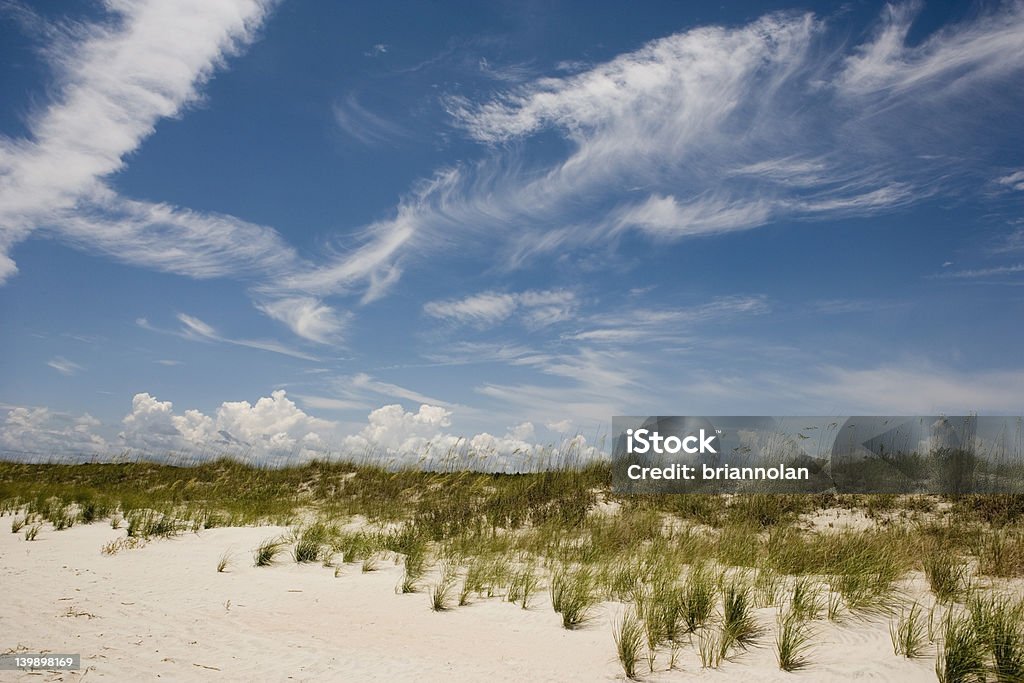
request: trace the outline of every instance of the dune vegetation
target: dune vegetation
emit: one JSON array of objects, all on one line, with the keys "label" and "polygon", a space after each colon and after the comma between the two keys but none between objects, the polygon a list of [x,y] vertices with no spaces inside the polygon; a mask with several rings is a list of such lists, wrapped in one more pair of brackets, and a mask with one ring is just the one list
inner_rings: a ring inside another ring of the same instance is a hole
[{"label": "dune vegetation", "polygon": [[[403,566],[397,593],[424,593],[428,607],[442,613],[484,600],[504,600],[521,609],[553,609],[567,630],[612,627],[607,645],[629,679],[675,668],[688,650],[707,668],[724,668],[753,648],[774,648],[779,669],[793,671],[815,667],[814,632],[827,622],[867,621],[891,633],[892,649],[877,656],[933,659],[939,681],[1020,680],[1024,677],[1024,610],[1018,577],[1024,576],[1024,496],[941,496],[794,494],[615,496],[610,489],[610,468],[603,462],[524,474],[385,469],[365,464],[315,462],[275,470],[222,460],[184,467],[142,462],[103,464],[0,464],[0,509],[27,541],[80,524],[108,522],[125,536],[103,552],[129,551],[149,541],[221,526],[284,525],[293,531],[271,536],[250,551],[252,563],[270,571],[283,562],[318,563],[327,569],[353,565],[370,572],[387,563]],[[227,550],[212,571],[223,572],[245,555]]]}]

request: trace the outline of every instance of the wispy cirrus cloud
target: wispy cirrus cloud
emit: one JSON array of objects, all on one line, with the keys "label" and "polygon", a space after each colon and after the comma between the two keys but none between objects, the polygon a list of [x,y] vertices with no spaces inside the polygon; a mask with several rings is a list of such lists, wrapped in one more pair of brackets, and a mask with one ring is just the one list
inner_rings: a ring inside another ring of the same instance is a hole
[{"label": "wispy cirrus cloud", "polygon": [[430,361],[430,365],[460,365],[484,363],[501,363],[510,362],[522,357],[535,354],[536,350],[522,344],[494,342],[462,342],[444,343],[443,348],[430,350],[423,355]]},{"label": "wispy cirrus cloud", "polygon": [[[37,231],[81,249],[137,266],[198,279],[229,277],[254,281],[266,287],[300,271],[313,269],[275,229],[230,216],[123,197],[108,187],[107,178],[125,167],[127,157],[152,133],[160,119],[178,116],[200,97],[201,88],[226,61],[252,42],[275,3],[271,0],[194,0],[171,4],[152,1],[133,3],[108,2],[106,21],[48,27],[50,42],[42,51],[56,74],[55,96],[27,122],[31,136],[25,139],[0,138],[0,283],[18,271],[8,252],[14,245]],[[281,304],[257,298],[262,311],[288,324],[298,336],[318,342],[336,338],[346,318],[326,305],[292,293],[288,301],[301,303],[286,315]],[[280,345],[242,339],[247,345],[296,355]]]},{"label": "wispy cirrus cloud", "polygon": [[284,323],[298,336],[311,341],[322,344],[336,343],[340,341],[350,316],[339,315],[336,311],[319,300],[311,297],[291,297],[257,304],[257,308],[270,317]]},{"label": "wispy cirrus cloud", "polygon": [[366,373],[359,373],[353,376],[340,379],[333,384],[340,387],[349,387],[356,392],[368,392],[391,398],[397,398],[415,403],[436,405],[448,408],[455,406],[453,403],[429,396],[409,388],[395,384],[382,381],[375,378]]},{"label": "wispy cirrus cloud", "polygon": [[[849,48],[824,17],[778,12],[741,26],[696,28],[660,38],[616,58],[555,77],[524,79],[488,98],[448,97],[444,100],[456,126],[481,145],[481,157],[445,166],[412,187],[387,216],[333,239],[326,253],[304,258],[273,228],[226,216],[120,197],[104,184],[163,118],[181,115],[219,66],[254,40],[273,3],[256,0],[191,0],[187,5],[149,2],[107,5],[112,21],[77,26],[47,52],[58,76],[52,101],[29,121],[30,138],[0,141],[0,281],[16,272],[10,248],[39,228],[78,247],[146,267],[196,278],[233,277],[250,280],[258,307],[269,301],[312,299],[312,313],[280,320],[309,341],[326,340],[345,318],[325,298],[356,295],[364,305],[387,295],[408,268],[448,244],[485,247],[505,267],[516,267],[539,255],[612,242],[632,230],[659,241],[751,229],[770,222],[872,214],[905,206],[941,191],[956,194],[993,150],[982,132],[985,111],[1022,104],[1014,83],[1024,69],[1024,10],[1019,2],[1000,6],[912,44],[906,39],[917,8],[904,4],[886,10],[868,40]],[[355,100],[342,102],[339,124],[371,142],[398,133]],[[566,145],[562,156],[530,156],[530,143],[541,134],[561,137]],[[961,101],[984,86],[968,112]]]},{"label": "wispy cirrus cloud", "polygon": [[840,367],[824,364],[803,368],[798,372],[754,374],[742,377],[725,374],[692,384],[694,391],[715,399],[722,405],[733,405],[733,411],[746,411],[750,414],[765,414],[780,400],[785,400],[792,411],[830,415],[913,414],[969,414],[973,413],[1018,414],[1024,407],[1019,387],[1024,379],[1024,372],[1019,369],[995,369],[980,371],[967,371],[920,360],[911,362],[868,365],[861,367]]},{"label": "wispy cirrus cloud", "polygon": [[48,361],[47,365],[65,376],[69,376],[77,374],[84,369],[82,366],[61,356],[58,356]]},{"label": "wispy cirrus cloud", "polygon": [[330,377],[325,384],[326,391],[319,394],[304,393],[296,395],[304,404],[312,408],[328,410],[347,411],[365,409],[380,405],[382,400],[398,400],[414,405],[428,405],[443,409],[459,409],[462,413],[471,414],[477,412],[467,407],[425,394],[408,387],[382,380],[367,373],[357,373],[353,375],[345,375]]},{"label": "wispy cirrus cloud", "polygon": [[[446,182],[421,200],[413,222],[418,233],[435,234],[461,225],[472,233],[486,226],[517,226],[505,255],[513,266],[536,254],[604,240],[628,229],[664,239],[749,229],[781,219],[860,215],[892,210],[932,196],[940,186],[952,191],[967,179],[963,158],[979,158],[979,128],[954,99],[977,88],[1010,82],[1024,67],[1019,45],[1024,32],[1024,11],[1013,4],[943,30],[915,46],[906,42],[906,28],[916,8],[885,11],[872,38],[851,50],[842,46],[825,21],[811,15],[775,14],[738,28],[704,27],[656,40],[632,52],[565,77],[535,79],[481,103],[464,97],[449,97],[448,110],[471,137],[489,146],[493,155],[447,173]],[[560,160],[548,166],[525,166],[521,153],[534,135],[552,132],[563,135],[570,151]],[[891,146],[876,143],[912,126],[916,134],[896,136]],[[607,218],[578,220],[587,205]],[[881,98],[888,103],[880,109],[852,101]],[[959,141],[950,131],[972,132]],[[1017,101],[1010,89],[1004,92],[1006,101]]]},{"label": "wispy cirrus cloud", "polygon": [[483,292],[459,299],[432,301],[424,305],[423,311],[431,317],[483,328],[500,323],[515,315],[531,326],[541,326],[570,319],[579,304],[574,293],[567,290],[530,290],[521,292]]},{"label": "wispy cirrus cloud", "polygon": [[304,360],[315,361],[319,360],[317,357],[291,348],[271,340],[261,340],[239,339],[222,336],[216,329],[198,318],[180,312],[177,317],[182,324],[182,329],[179,334],[185,338],[194,340],[218,342],[276,353]]},{"label": "wispy cirrus cloud", "polygon": [[236,338],[224,336],[215,328],[197,317],[182,313],[177,313],[177,320],[182,324],[178,330],[165,329],[152,325],[147,318],[139,318],[135,321],[138,326],[149,331],[177,336],[192,341],[213,342],[222,343],[270,352],[309,361],[320,361],[318,357],[290,347],[273,340],[267,340]]},{"label": "wispy cirrus cloud", "polygon": [[994,254],[1002,254],[1009,253],[1024,252],[1024,228],[1019,228],[1008,234],[1002,237],[989,251]]},{"label": "wispy cirrus cloud", "polygon": [[84,250],[102,254],[125,263],[197,279],[228,277],[260,279],[282,275],[297,268],[300,261],[295,252],[274,229],[224,215],[197,212],[161,203],[144,202],[123,198],[102,186],[89,193],[89,201],[80,201],[68,210],[49,215],[46,231],[55,233],[59,239]]},{"label": "wispy cirrus cloud", "polygon": [[[151,0],[135,3],[107,2],[106,9],[112,14],[107,22],[71,25],[44,51],[55,72],[57,84],[52,102],[29,121],[30,139],[0,138],[0,281],[17,271],[9,255],[10,248],[40,226],[59,236],[68,235],[72,243],[152,264],[160,260],[152,240],[167,248],[184,234],[176,248],[207,259],[225,247],[193,214],[137,202],[123,202],[104,186],[104,179],[123,168],[126,158],[153,130],[159,119],[175,116],[198,97],[198,89],[226,59],[252,40],[272,3],[259,0],[188,0],[184,3],[168,3]],[[265,233],[256,228],[255,240],[243,240],[253,244],[266,243]],[[211,251],[195,233],[216,240]],[[235,253],[228,253],[222,268],[234,260]],[[158,239],[162,230],[171,232],[171,239]],[[157,220],[146,220],[146,212],[157,212]],[[238,230],[245,230],[244,222],[236,221]]]},{"label": "wispy cirrus cloud", "polygon": [[1020,191],[1024,191],[1024,170],[1016,171],[1001,177],[996,180],[997,184],[1004,186],[1012,190]]},{"label": "wispy cirrus cloud", "polygon": [[945,272],[933,276],[938,279],[973,279],[997,276],[1011,275],[1024,272],[1024,264],[1014,264],[1012,265],[996,266],[983,268],[969,269]]},{"label": "wispy cirrus cloud", "polygon": [[410,138],[412,134],[408,129],[366,108],[359,100],[355,93],[351,93],[335,105],[333,111],[335,121],[341,130],[352,138],[367,146],[396,145],[399,141]]},{"label": "wispy cirrus cloud", "polygon": [[705,323],[763,315],[772,310],[766,296],[725,296],[688,307],[664,308],[631,307],[620,311],[611,311],[590,317],[584,329],[565,335],[564,339],[599,344],[628,344],[656,342],[666,342],[676,344],[686,344],[696,336],[696,326]]},{"label": "wispy cirrus cloud", "polygon": [[899,97],[910,91],[926,92],[931,96],[967,89],[976,81],[991,81],[1017,73],[1024,62],[1024,48],[1021,44],[1021,26],[1024,10],[1019,2],[1006,3],[1005,10],[981,16],[972,21],[945,28],[916,46],[908,45],[908,34],[923,3],[918,1],[887,5],[873,39],[858,47],[853,54],[844,59],[842,68],[835,82],[841,92],[852,96],[881,95],[886,99]]}]

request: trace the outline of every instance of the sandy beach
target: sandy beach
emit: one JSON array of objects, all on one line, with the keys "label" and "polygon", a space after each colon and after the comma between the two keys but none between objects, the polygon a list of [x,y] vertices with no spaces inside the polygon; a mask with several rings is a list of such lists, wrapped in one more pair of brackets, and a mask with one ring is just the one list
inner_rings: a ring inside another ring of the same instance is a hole
[{"label": "sandy beach", "polygon": [[[443,612],[431,611],[426,593],[395,594],[403,570],[390,561],[381,562],[377,571],[363,573],[358,562],[335,569],[315,564],[297,564],[285,555],[274,567],[254,567],[251,550],[266,538],[289,531],[281,527],[217,528],[149,542],[143,547],[103,555],[102,546],[126,535],[104,523],[54,531],[46,524],[34,542],[6,531],[0,535],[0,580],[5,588],[0,621],[2,651],[81,653],[82,669],[77,672],[2,672],[3,680],[247,680],[592,681],[625,679],[614,653],[611,622],[623,607],[618,603],[600,603],[590,624],[573,632],[562,628],[546,590],[536,594],[528,611],[495,597]],[[643,676],[652,681],[720,680],[805,681],[849,680],[934,681],[933,657],[911,660],[893,654],[885,619],[851,619],[841,623],[815,621],[811,667],[791,674],[777,669],[771,630],[761,645],[742,652],[716,670],[701,668],[695,646],[684,648],[677,669]],[[756,610],[758,621],[774,625],[775,609]],[[225,573],[216,572],[217,561],[230,549],[233,557]]]}]

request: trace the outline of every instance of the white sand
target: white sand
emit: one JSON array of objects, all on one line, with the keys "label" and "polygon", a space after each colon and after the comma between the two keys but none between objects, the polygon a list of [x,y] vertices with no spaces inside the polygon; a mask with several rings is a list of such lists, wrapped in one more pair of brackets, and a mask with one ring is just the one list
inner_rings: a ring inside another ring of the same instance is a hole
[{"label": "white sand", "polygon": [[[126,533],[101,523],[55,532],[46,525],[35,542],[9,532],[9,515],[0,529],[0,579],[4,603],[0,615],[0,651],[81,653],[84,668],[79,672],[0,672],[0,680],[209,680],[552,681],[624,680],[615,653],[610,623],[620,604],[603,604],[589,627],[572,632],[562,629],[545,592],[536,594],[530,611],[492,598],[444,613],[430,611],[427,594],[396,595],[402,568],[382,562],[380,571],[363,574],[358,564],[344,566],[339,577],[319,564],[298,566],[287,556],[275,567],[253,568],[251,549],[264,539],[287,530],[272,527],[215,529],[154,542],[107,557],[99,548]],[[911,662],[893,654],[886,620],[852,621],[840,626],[820,620],[810,668],[793,675],[779,671],[774,658],[774,609],[764,609],[757,615],[771,630],[760,647],[749,650],[716,670],[701,670],[695,647],[684,650],[680,670],[644,676],[651,681],[719,680],[795,681],[867,680],[900,682],[935,680],[932,657]],[[228,573],[216,573],[217,561],[229,546],[236,554]],[[660,657],[659,668],[667,666],[667,656]]]}]

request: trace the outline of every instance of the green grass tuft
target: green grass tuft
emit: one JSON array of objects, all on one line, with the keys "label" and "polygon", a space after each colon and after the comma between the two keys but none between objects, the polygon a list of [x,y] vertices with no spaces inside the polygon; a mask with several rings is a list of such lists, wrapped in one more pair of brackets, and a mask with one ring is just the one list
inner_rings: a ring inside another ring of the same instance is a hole
[{"label": "green grass tuft", "polygon": [[641,652],[643,648],[644,636],[644,626],[638,618],[634,609],[628,608],[624,613],[619,621],[613,625],[613,635],[616,647],[617,655],[626,677],[631,680],[639,680],[638,665],[641,660]]},{"label": "green grass tuft", "polygon": [[825,606],[819,586],[813,581],[806,577],[799,577],[794,583],[789,608],[800,620],[814,620],[819,618]]},{"label": "green grass tuft", "polygon": [[232,561],[232,554],[230,550],[226,550],[223,554],[218,561],[216,568],[218,573],[224,573],[230,565]]},{"label": "green grass tuft", "polygon": [[426,570],[426,546],[421,542],[408,546],[404,562],[404,571],[402,580],[400,584],[400,592],[404,594],[417,592],[420,582]]},{"label": "green grass tuft", "polygon": [[288,543],[281,537],[273,537],[263,541],[253,552],[254,566],[259,567],[264,567],[269,566],[275,563],[277,559]]},{"label": "green grass tuft", "polygon": [[997,681],[1024,681],[1024,601],[1015,601],[1005,596],[990,596],[974,595],[968,603],[975,630],[987,649],[993,663],[992,669]]},{"label": "green grass tuft", "polygon": [[445,611],[451,608],[451,593],[456,582],[457,578],[457,566],[453,563],[446,563],[442,568],[438,582],[432,588],[430,592],[430,602],[432,611]]},{"label": "green grass tuft", "polygon": [[699,565],[691,569],[685,585],[683,618],[690,633],[694,632],[705,625],[715,607],[716,598],[715,593],[715,581],[707,567],[703,565]]},{"label": "green grass tuft", "polygon": [[802,620],[794,613],[790,611],[779,615],[778,620],[778,630],[776,638],[776,653],[779,669],[789,672],[793,672],[807,667],[810,663],[808,651],[812,641],[812,636],[808,622]]},{"label": "green grass tuft", "polygon": [[960,563],[956,557],[941,547],[935,547],[928,550],[922,559],[923,569],[932,591],[940,602],[945,603],[952,602],[964,594],[969,587],[967,569],[966,565]]},{"label": "green grass tuft", "polygon": [[580,627],[589,621],[591,617],[591,611],[597,601],[594,594],[593,575],[589,568],[570,569],[563,566],[558,568],[552,576],[550,590],[553,609],[562,616],[562,624],[565,629],[573,630]]},{"label": "green grass tuft", "polygon": [[922,618],[920,603],[914,602],[909,609],[901,614],[898,620],[890,623],[890,635],[894,653],[909,659],[923,657],[926,652],[927,639],[925,625]]},{"label": "green grass tuft", "polygon": [[722,631],[730,645],[734,643],[743,648],[749,647],[756,644],[758,638],[763,634],[764,630],[757,622],[751,611],[752,607],[752,590],[750,586],[734,578],[723,591]]},{"label": "green grass tuft", "polygon": [[985,660],[986,656],[984,641],[976,629],[974,622],[969,616],[950,614],[945,619],[942,636],[942,640],[935,666],[936,675],[940,683],[984,683],[986,676]]}]

